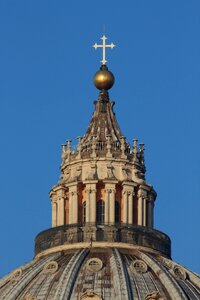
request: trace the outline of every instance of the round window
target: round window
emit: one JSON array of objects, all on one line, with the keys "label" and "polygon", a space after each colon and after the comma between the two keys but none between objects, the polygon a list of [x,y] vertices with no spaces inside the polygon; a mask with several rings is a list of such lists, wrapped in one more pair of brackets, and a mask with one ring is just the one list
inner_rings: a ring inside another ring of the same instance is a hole
[{"label": "round window", "polygon": [[49,262],[45,265],[43,270],[45,274],[46,273],[55,273],[57,271],[58,267],[58,263],[56,261],[52,261],[50,262]]},{"label": "round window", "polygon": [[103,265],[102,261],[98,258],[92,258],[88,260],[86,265],[87,269],[93,272],[97,272],[102,269]]},{"label": "round window", "polygon": [[146,273],[148,268],[146,264],[146,263],[141,260],[136,260],[135,262],[134,260],[133,266],[134,270],[139,273]]},{"label": "round window", "polygon": [[187,276],[187,275],[184,269],[178,266],[175,266],[173,270],[173,271],[175,275],[178,279],[185,280]]},{"label": "round window", "polygon": [[21,277],[23,272],[21,268],[17,269],[12,273],[11,278],[12,281],[16,281],[17,280],[21,278],[19,277]]}]

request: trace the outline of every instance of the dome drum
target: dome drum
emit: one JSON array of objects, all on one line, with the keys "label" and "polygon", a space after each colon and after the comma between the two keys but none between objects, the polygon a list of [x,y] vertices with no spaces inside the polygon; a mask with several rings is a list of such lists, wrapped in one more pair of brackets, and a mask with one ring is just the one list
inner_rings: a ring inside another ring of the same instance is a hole
[{"label": "dome drum", "polygon": [[70,248],[73,248],[73,244],[80,243],[85,243],[91,245],[95,247],[95,243],[105,245],[105,243],[110,243],[113,247],[117,244],[119,247],[123,247],[123,244],[128,244],[133,246],[137,245],[141,247],[145,247],[147,250],[151,248],[156,252],[160,253],[167,257],[171,257],[171,242],[168,236],[160,231],[141,226],[127,224],[114,225],[109,224],[99,225],[95,223],[93,224],[77,224],[65,225],[52,228],[42,232],[37,235],[35,241],[35,255],[42,254],[42,252],[49,250],[51,253],[51,249],[64,245],[66,249],[70,246]]}]

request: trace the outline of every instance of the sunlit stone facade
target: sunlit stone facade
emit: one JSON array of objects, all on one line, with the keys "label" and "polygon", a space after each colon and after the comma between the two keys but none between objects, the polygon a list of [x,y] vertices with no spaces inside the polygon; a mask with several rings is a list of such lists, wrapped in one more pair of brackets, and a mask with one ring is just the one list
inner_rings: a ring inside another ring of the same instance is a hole
[{"label": "sunlit stone facade", "polygon": [[144,144],[137,145],[137,140],[133,140],[133,144],[131,146],[122,134],[120,129],[117,123],[113,109],[114,102],[109,101],[108,91],[101,91],[98,99],[95,103],[95,110],[87,132],[83,137],[79,137],[77,146],[72,148],[70,139],[67,144],[62,146],[61,180],[53,188],[50,193],[52,204],[52,227],[68,224],[83,223],[86,225],[93,223],[101,223],[112,225],[116,223],[153,227],[153,211],[156,194],[152,186],[145,181]]}]

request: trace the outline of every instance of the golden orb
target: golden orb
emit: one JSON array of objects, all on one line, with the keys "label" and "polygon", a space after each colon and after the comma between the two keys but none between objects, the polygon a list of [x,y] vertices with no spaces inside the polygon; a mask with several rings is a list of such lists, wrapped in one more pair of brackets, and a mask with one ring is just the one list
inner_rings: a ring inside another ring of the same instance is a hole
[{"label": "golden orb", "polygon": [[97,89],[102,90],[109,90],[113,85],[115,81],[114,75],[108,69],[106,65],[102,65],[99,71],[95,74],[93,79],[94,85],[95,85]]}]

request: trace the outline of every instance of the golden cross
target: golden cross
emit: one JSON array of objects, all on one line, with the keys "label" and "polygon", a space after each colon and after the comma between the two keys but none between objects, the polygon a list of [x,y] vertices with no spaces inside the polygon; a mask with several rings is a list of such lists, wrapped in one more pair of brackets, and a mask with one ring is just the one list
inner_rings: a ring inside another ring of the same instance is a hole
[{"label": "golden cross", "polygon": [[110,44],[106,44],[107,37],[104,34],[101,38],[103,42],[101,45],[99,45],[96,43],[92,46],[96,49],[95,50],[98,48],[102,48],[102,61],[101,61],[103,65],[106,65],[106,48],[110,48],[112,49],[116,46],[112,43]]}]

